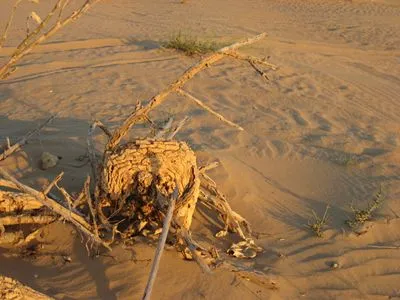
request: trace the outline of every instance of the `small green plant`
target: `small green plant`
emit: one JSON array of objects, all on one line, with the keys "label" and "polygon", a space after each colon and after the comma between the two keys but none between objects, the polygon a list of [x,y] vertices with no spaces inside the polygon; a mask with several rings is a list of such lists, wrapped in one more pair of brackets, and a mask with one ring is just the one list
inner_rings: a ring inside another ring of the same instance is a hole
[{"label": "small green plant", "polygon": [[162,46],[166,48],[176,49],[176,50],[184,52],[187,55],[204,54],[214,52],[221,47],[216,42],[212,41],[199,40],[198,38],[188,35],[183,34],[180,32],[172,36],[169,40],[162,43]]},{"label": "small green plant", "polygon": [[315,236],[322,238],[323,236],[323,229],[326,225],[328,221],[328,215],[329,205],[327,205],[326,209],[322,218],[321,218],[316,214],[314,210],[312,210],[313,218],[313,219],[308,221],[308,223],[307,227],[317,235]]},{"label": "small green plant", "polygon": [[377,210],[382,204],[385,199],[385,196],[381,186],[379,190],[375,195],[373,200],[369,202],[366,209],[359,209],[355,207],[352,204],[350,207],[354,215],[352,220],[346,220],[346,224],[353,228],[354,227],[364,224],[367,221],[371,219],[373,212]]}]

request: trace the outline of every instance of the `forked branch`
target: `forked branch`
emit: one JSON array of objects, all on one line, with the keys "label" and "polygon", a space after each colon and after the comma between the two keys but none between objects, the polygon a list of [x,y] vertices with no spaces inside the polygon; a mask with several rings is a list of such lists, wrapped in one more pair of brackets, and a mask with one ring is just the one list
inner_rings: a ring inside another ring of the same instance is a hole
[{"label": "forked branch", "polygon": [[123,123],[120,127],[115,130],[106,148],[110,150],[114,149],[135,123],[144,116],[145,116],[153,109],[162,103],[170,93],[175,92],[182,88],[186,82],[193,78],[197,74],[214,63],[225,57],[225,53],[230,52],[240,47],[254,43],[262,39],[266,36],[266,32],[240,42],[235,43],[229,46],[225,47],[214,53],[206,57],[196,64],[185,71],[183,75],[150,100],[148,104],[133,112]]}]

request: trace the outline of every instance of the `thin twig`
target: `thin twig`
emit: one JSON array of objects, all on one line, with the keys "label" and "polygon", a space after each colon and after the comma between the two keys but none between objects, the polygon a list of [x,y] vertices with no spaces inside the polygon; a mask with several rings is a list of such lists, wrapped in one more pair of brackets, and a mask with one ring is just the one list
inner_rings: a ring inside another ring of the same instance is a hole
[{"label": "thin twig", "polygon": [[142,300],[149,300],[159,267],[161,257],[166,241],[169,229],[171,223],[176,201],[178,196],[178,189],[176,188],[171,198],[167,213],[163,223],[162,233],[159,240],[150,273],[144,293]]},{"label": "thin twig", "polygon": [[170,117],[166,123],[161,129],[154,137],[154,139],[159,140],[165,138],[165,136],[167,133],[171,128],[174,118],[172,117]]},{"label": "thin twig", "polygon": [[188,115],[187,117],[186,115],[178,124],[171,133],[167,136],[167,140],[170,140],[174,138],[175,136],[181,129],[186,123],[189,119]]},{"label": "thin twig", "polygon": [[192,257],[200,267],[206,274],[210,274],[212,272],[210,268],[204,260],[197,252],[197,246],[196,244],[191,237],[189,232],[183,226],[178,230],[178,234],[180,234],[188,247],[189,250],[192,255]]},{"label": "thin twig", "polygon": [[382,249],[400,249],[400,246],[391,246],[375,245],[368,245],[367,248]]},{"label": "thin twig", "polygon": [[0,39],[0,47],[1,49],[4,43],[7,38],[7,35],[12,22],[13,22],[14,17],[18,6],[22,0],[17,0],[14,5],[12,9],[11,13],[5,28],[3,34]]},{"label": "thin twig", "polygon": [[231,126],[236,128],[241,131],[245,130],[240,126],[228,120],[220,114],[216,112],[208,106],[203,102],[189,93],[181,89],[180,89],[176,91],[178,92],[178,93],[189,98],[189,99],[193,101],[201,107],[209,112],[215,116],[221,121],[226,123]]},{"label": "thin twig", "polygon": [[94,130],[98,127],[103,130],[103,131],[108,137],[109,138],[111,137],[111,133],[101,121],[97,120],[93,122],[89,128],[88,132],[87,143],[87,149],[90,163],[92,171],[92,174],[95,184],[97,184],[97,180],[98,176],[97,171],[98,165],[96,157],[95,149],[93,139]]},{"label": "thin twig", "polygon": [[257,73],[261,75],[265,80],[269,81],[269,79],[266,73],[259,68],[256,64],[255,62],[251,61],[249,61],[249,63]]},{"label": "thin twig", "polygon": [[199,173],[204,173],[208,171],[218,167],[221,164],[217,161],[213,162],[205,166],[199,168]]},{"label": "thin twig", "polygon": [[259,64],[261,64],[272,69],[273,70],[277,70],[278,68],[277,66],[273,64],[266,61],[266,59],[262,59],[252,56],[248,55],[244,55],[239,53],[235,51],[230,51],[223,53],[227,56],[229,56],[238,59]]},{"label": "thin twig", "polygon": [[45,189],[44,188],[43,192],[46,196],[51,190],[62,178],[64,174],[64,172],[61,172]]},{"label": "thin twig", "polygon": [[92,216],[94,231],[95,235],[98,237],[99,237],[99,233],[97,223],[96,216],[96,212],[93,206],[91,197],[90,192],[90,176],[87,176],[87,178],[84,185],[85,197],[89,207],[90,212]]},{"label": "thin twig", "polygon": [[26,134],[23,138],[13,145],[7,149],[1,154],[0,155],[0,161],[3,160],[16,151],[28,141],[33,135],[37,133],[42,129],[55,118],[55,115],[53,115],[43,123],[37,128],[33,130]]}]

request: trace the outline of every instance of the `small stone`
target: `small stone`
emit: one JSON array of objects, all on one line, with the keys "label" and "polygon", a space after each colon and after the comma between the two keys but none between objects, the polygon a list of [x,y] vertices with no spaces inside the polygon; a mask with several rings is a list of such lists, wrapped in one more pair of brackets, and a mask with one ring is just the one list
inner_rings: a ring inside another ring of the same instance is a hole
[{"label": "small stone", "polygon": [[34,278],[36,279],[40,277],[39,276],[38,274],[34,274]]},{"label": "small stone", "polygon": [[333,262],[331,265],[332,270],[333,269],[335,269],[339,268],[339,264],[337,262]]},{"label": "small stone", "polygon": [[46,170],[53,167],[57,165],[59,159],[60,158],[48,152],[43,152],[41,156],[40,162],[40,166],[42,170]]}]

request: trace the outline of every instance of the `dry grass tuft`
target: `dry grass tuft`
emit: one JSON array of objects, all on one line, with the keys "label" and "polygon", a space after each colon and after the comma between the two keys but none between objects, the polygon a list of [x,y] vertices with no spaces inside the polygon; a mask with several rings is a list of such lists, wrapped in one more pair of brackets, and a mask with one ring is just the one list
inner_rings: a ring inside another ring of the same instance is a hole
[{"label": "dry grass tuft", "polygon": [[346,224],[353,228],[355,227],[363,224],[371,219],[374,212],[375,211],[379,208],[380,208],[385,199],[385,195],[382,189],[382,187],[380,187],[379,191],[376,193],[373,200],[369,202],[366,209],[362,209],[356,208],[352,205],[350,207],[354,215],[352,220],[346,220]]},{"label": "dry grass tuft", "polygon": [[214,41],[200,40],[197,38],[190,35],[182,34],[184,33],[180,32],[172,36],[169,40],[162,43],[162,47],[173,49],[184,52],[185,54],[190,56],[198,54],[205,54],[214,52],[221,48],[222,45],[219,44]]},{"label": "dry grass tuft", "polygon": [[323,229],[326,225],[328,221],[328,215],[329,205],[327,205],[326,209],[322,218],[321,218],[316,214],[314,210],[312,211],[313,215],[313,219],[311,220],[309,220],[307,227],[317,235],[315,236],[322,238],[323,236]]}]

